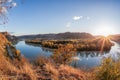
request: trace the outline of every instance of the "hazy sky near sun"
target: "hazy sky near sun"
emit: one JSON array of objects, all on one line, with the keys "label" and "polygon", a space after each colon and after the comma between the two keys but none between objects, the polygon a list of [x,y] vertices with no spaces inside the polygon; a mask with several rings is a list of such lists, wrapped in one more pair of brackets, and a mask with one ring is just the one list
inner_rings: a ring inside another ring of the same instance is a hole
[{"label": "hazy sky near sun", "polygon": [[9,23],[5,25],[0,25],[0,31],[4,31],[6,30],[10,32],[14,32],[14,34],[19,35],[25,34],[46,33],[50,33],[69,32],[67,31],[74,32],[88,32],[94,34],[101,34],[105,35],[110,34],[118,34],[120,29],[120,6],[120,0],[26,0],[22,3],[18,0],[17,7],[13,8],[10,12],[9,16]]}]

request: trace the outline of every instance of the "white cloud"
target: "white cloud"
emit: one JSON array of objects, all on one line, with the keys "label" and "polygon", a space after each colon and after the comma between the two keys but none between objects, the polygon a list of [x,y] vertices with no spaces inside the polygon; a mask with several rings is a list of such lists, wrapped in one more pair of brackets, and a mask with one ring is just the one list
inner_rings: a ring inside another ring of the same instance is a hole
[{"label": "white cloud", "polygon": [[69,21],[66,25],[66,27],[71,27],[71,23]]},{"label": "white cloud", "polygon": [[14,1],[12,4],[13,7],[16,7],[17,5]]},{"label": "white cloud", "polygon": [[90,17],[87,17],[87,20],[90,20]]},{"label": "white cloud", "polygon": [[72,19],[75,21],[68,22],[65,27],[69,28],[69,26],[70,28],[72,23],[73,25],[73,22],[81,19],[88,20],[90,20],[90,17],[88,16],[74,16]]},{"label": "white cloud", "polygon": [[75,16],[74,15],[73,20],[79,20],[83,18],[83,16]]},{"label": "white cloud", "polygon": [[7,2],[12,2],[12,0],[7,0]]}]

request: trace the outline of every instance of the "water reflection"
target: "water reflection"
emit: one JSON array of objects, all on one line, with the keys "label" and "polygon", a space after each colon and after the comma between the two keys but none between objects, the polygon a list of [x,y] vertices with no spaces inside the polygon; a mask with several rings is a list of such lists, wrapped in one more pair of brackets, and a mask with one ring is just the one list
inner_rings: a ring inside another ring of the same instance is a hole
[{"label": "water reflection", "polygon": [[78,51],[77,56],[73,57],[73,61],[71,65],[78,68],[91,68],[95,66],[99,65],[103,55],[107,54],[108,53],[110,52],[105,52],[99,53],[101,52],[96,52],[90,51],[92,52],[79,52]]},{"label": "water reflection", "polygon": [[97,52],[78,52],[77,56],[73,57],[73,61],[71,65],[76,67],[79,68],[90,68],[100,65],[101,62],[103,58],[111,57],[115,60],[116,60],[120,59],[120,45],[117,43],[112,41],[110,42],[114,43],[114,46],[112,46],[110,51],[108,52],[101,52],[103,53]]},{"label": "water reflection", "polygon": [[[73,57],[73,61],[72,61],[71,65],[78,68],[90,68],[100,65],[102,59],[110,56],[114,59],[117,60],[119,57],[120,59],[120,45],[115,42],[112,41],[112,43],[116,44],[110,48],[112,49],[108,52],[103,52],[101,53],[97,51],[84,52],[86,51],[82,52],[77,52],[77,55]],[[20,50],[24,56],[28,58],[29,59],[33,59],[37,57],[39,55],[41,55],[49,57],[51,54],[52,56],[52,54],[54,50],[52,49],[41,47],[40,44],[33,44],[29,43],[29,45],[27,42],[27,45],[24,41],[20,41],[16,46],[16,48]]]},{"label": "water reflection", "polygon": [[33,59],[40,55],[42,55],[48,57],[51,55],[52,55],[52,50],[48,49],[45,49],[43,48],[39,45],[25,44],[25,42],[24,41],[20,41],[17,45],[16,43],[16,48],[21,51],[21,52],[25,57],[29,59]]},{"label": "water reflection", "polygon": [[39,44],[28,43],[24,43],[29,46],[39,47],[43,50],[41,51],[49,52],[53,52],[55,50],[43,47]]}]

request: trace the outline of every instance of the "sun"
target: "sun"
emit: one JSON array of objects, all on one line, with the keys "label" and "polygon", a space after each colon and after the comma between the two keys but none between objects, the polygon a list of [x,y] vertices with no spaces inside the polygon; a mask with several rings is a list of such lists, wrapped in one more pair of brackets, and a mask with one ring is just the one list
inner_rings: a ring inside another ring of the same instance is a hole
[{"label": "sun", "polygon": [[106,37],[112,34],[115,34],[114,28],[110,27],[106,27],[105,26],[101,27],[98,27],[95,32],[95,34],[100,35],[102,35]]}]

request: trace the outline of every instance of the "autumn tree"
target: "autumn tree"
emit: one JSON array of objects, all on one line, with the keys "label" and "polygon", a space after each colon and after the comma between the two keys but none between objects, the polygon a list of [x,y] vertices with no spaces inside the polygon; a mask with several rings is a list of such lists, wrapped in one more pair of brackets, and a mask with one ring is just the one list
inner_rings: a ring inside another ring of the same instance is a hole
[{"label": "autumn tree", "polygon": [[74,56],[76,52],[74,51],[76,51],[73,45],[71,44],[67,44],[63,46],[62,46],[56,50],[54,52],[52,56],[52,60],[53,59],[55,63],[60,64],[69,64],[72,60],[73,55]]}]

